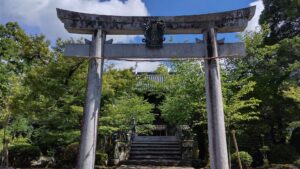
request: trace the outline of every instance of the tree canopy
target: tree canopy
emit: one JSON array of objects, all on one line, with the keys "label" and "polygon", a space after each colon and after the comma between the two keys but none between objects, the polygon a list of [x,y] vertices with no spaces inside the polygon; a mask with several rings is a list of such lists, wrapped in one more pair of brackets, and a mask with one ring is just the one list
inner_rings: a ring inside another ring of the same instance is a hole
[{"label": "tree canopy", "polygon": [[274,44],[286,38],[292,38],[300,35],[300,1],[298,0],[263,0],[264,8],[264,10],[260,18],[260,23],[263,24],[268,24],[270,29],[270,34],[266,39],[267,44]]},{"label": "tree canopy", "polygon": [[[240,40],[246,43],[246,56],[238,59],[226,59],[221,62],[222,89],[226,128],[228,137],[230,130],[236,130],[240,149],[249,152],[253,157],[253,165],[261,165],[264,159],[270,156],[270,162],[290,162],[300,155],[298,143],[300,122],[300,22],[300,0],[263,0],[265,8],[260,18],[261,28],[260,32],[249,32],[242,35]],[[0,135],[1,139],[5,137],[4,143],[16,150],[25,145],[25,149],[32,146],[44,155],[56,158],[58,162],[63,162],[62,156],[79,141],[85,96],[88,61],[81,59],[67,59],[63,57],[63,51],[66,44],[76,41],[72,39],[66,40],[59,39],[55,42],[50,43],[43,35],[28,35],[17,23],[9,22],[4,25],[0,25]],[[114,133],[128,131],[134,119],[137,125],[137,132],[144,135],[151,134],[155,117],[153,109],[161,111],[161,116],[170,126],[181,125],[188,125],[196,136],[200,150],[200,158],[204,161],[208,159],[207,146],[207,120],[204,70],[202,61],[171,61],[166,64],[162,64],[154,73],[162,77],[164,81],[153,81],[145,74],[135,76],[132,69],[117,70],[113,65],[106,66],[103,75],[101,105],[99,120],[99,137],[106,138],[111,138]],[[162,100],[157,106],[149,102],[145,96],[150,94]],[[75,43],[83,43],[82,38]],[[0,150],[4,147],[1,141]],[[231,151],[232,146],[228,145]]]}]

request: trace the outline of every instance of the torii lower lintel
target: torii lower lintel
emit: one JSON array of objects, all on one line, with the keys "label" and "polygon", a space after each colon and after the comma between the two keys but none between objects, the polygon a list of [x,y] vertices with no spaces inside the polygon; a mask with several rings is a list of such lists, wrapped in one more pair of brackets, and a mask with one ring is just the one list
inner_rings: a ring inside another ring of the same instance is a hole
[{"label": "torii lower lintel", "polygon": [[[159,49],[153,49],[145,48],[145,45],[141,44],[104,44],[103,58],[109,60],[141,60],[170,59],[205,59],[206,55],[205,49],[206,45],[203,43],[175,43],[171,44],[164,44],[164,47]],[[245,55],[245,48],[244,43],[239,42],[237,43],[226,43],[218,45],[219,58],[225,58],[240,57]],[[65,57],[84,58],[90,58],[90,44],[67,44],[65,48],[64,55]]]}]

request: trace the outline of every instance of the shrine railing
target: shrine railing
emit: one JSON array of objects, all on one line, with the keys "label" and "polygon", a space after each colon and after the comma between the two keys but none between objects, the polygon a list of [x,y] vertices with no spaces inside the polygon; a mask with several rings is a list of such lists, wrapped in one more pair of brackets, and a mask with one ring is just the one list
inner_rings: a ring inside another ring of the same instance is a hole
[{"label": "shrine railing", "polygon": [[129,158],[129,154],[131,147],[131,143],[136,135],[136,124],[135,119],[132,119],[132,122],[128,130],[126,131],[119,131],[114,133],[112,141],[113,141],[113,150],[109,155],[109,163],[113,165],[116,165],[123,161],[127,160]]}]

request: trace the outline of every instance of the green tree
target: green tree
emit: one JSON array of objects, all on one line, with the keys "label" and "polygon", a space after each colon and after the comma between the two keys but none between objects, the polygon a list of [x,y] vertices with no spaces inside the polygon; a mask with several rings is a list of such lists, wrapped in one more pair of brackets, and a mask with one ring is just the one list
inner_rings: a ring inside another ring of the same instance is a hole
[{"label": "green tree", "polygon": [[101,115],[100,122],[101,123],[100,128],[100,133],[104,135],[110,135],[117,131],[128,131],[132,124],[133,118],[136,122],[137,126],[137,133],[147,134],[151,131],[152,127],[152,123],[154,119],[154,114],[151,113],[153,106],[142,98],[135,95],[125,95],[115,99],[114,103],[106,104],[104,107],[103,114]]},{"label": "green tree", "polygon": [[[193,127],[199,123],[205,121],[205,89],[204,78],[203,74],[200,69],[199,63],[193,62],[174,62],[174,74],[169,74],[164,71],[159,71],[165,73],[165,80],[164,84],[168,90],[165,94],[165,99],[160,107],[161,109],[163,118],[172,124],[179,124],[185,125],[187,124]],[[202,118],[195,118],[195,116],[200,117]]]},{"label": "green tree", "polygon": [[260,18],[260,23],[263,24],[265,23],[269,25],[270,31],[270,35],[265,38],[267,43],[270,44],[274,44],[286,38],[291,38],[295,36],[299,36],[300,34],[300,1],[298,0],[263,0],[264,6],[265,7]]},{"label": "green tree", "polygon": [[[243,66],[239,68],[244,70],[244,76],[247,73],[252,75],[251,80],[256,81],[257,84],[254,90],[254,95],[262,101],[259,108],[262,113],[262,119],[264,119],[263,123],[269,125],[267,127],[271,136],[273,143],[283,143],[286,141],[287,127],[291,121],[299,119],[298,111],[299,111],[298,103],[294,100],[286,97],[287,91],[289,90],[293,74],[299,70],[299,46],[300,42],[298,37],[283,40],[276,44],[270,46],[264,45],[262,40],[264,35],[265,34],[259,33],[250,37],[246,37],[246,40],[248,56],[244,59],[240,60]],[[249,66],[245,66],[245,59],[248,65]]]},{"label": "green tree", "polygon": [[14,101],[17,96],[22,93],[26,93],[27,91],[24,87],[24,80],[28,71],[33,67],[40,64],[44,64],[51,60],[51,53],[48,47],[49,46],[49,42],[45,40],[45,37],[41,35],[37,35],[29,36],[21,29],[17,23],[9,22],[4,25],[0,25],[0,73],[1,71],[0,80],[0,127],[7,144],[7,140],[10,139],[10,144],[29,144],[29,140],[28,138],[32,132],[32,127],[26,116],[23,115],[22,112],[14,112],[13,109],[16,105]]},{"label": "green tree", "polygon": [[200,150],[199,158],[205,161],[208,159],[208,155],[207,138],[207,133],[204,131],[207,131],[207,123],[205,105],[205,86],[204,75],[202,71],[200,63],[190,61],[184,62],[174,62],[172,68],[175,74],[169,74],[161,70],[157,72],[163,72],[165,75],[165,80],[164,85],[166,86],[165,99],[160,107],[162,113],[162,117],[168,122],[173,125],[189,125],[192,130],[197,134],[198,141],[198,145]]},{"label": "green tree", "polygon": [[[258,145],[262,144],[262,139],[265,140],[265,144],[271,147],[277,144],[286,144],[290,134],[290,123],[299,120],[299,103],[296,98],[297,96],[298,81],[299,59],[299,38],[297,37],[282,40],[273,45],[266,45],[264,42],[265,37],[269,36],[269,31],[264,24],[261,31],[262,32],[253,32],[246,35],[243,39],[246,44],[246,48],[247,56],[240,59],[237,59],[229,62],[232,71],[231,75],[235,76],[236,79],[248,79],[248,81],[257,83],[253,88],[253,92],[246,95],[249,98],[253,97],[261,101],[257,109],[259,119],[248,123],[243,123],[238,126],[244,127],[243,135],[240,135],[236,138],[245,145],[242,145],[242,149],[246,150],[252,154],[258,154]],[[254,163],[257,163],[261,159],[256,155],[254,158]],[[254,127],[256,131],[252,131]]]},{"label": "green tree", "polygon": [[[164,84],[168,90],[165,94],[165,99],[160,107],[162,111],[162,114],[165,120],[172,124],[188,124],[198,136],[199,147],[201,151],[200,158],[204,159],[207,158],[206,146],[207,146],[206,134],[207,128],[207,119],[205,89],[205,79],[201,64],[203,63],[189,61],[191,62],[174,62],[174,69],[175,73],[170,75],[166,76]],[[252,97],[248,96],[253,90],[255,83],[247,78],[238,79],[232,75],[232,71],[223,68],[222,79],[223,101],[225,109],[224,108],[226,124],[230,129],[242,129],[243,127],[239,125],[258,118],[256,108],[260,101]]]},{"label": "green tree", "polygon": [[250,121],[259,119],[259,115],[260,113],[257,109],[261,101],[250,94],[253,92],[257,82],[250,80],[250,77],[246,78],[242,78],[238,79],[234,74],[233,70],[227,72],[223,70],[225,72],[222,78],[223,78],[222,90],[223,94],[223,99],[225,118],[226,125],[229,130],[237,130],[238,132],[242,132],[245,124]]},{"label": "green tree", "polygon": [[78,140],[79,137],[80,121],[82,115],[86,78],[87,67],[84,60],[73,60],[64,58],[61,52],[65,42],[58,40],[56,45],[51,53],[53,59],[49,60],[46,64],[41,64],[33,66],[31,68],[25,75],[21,93],[15,96],[13,102],[12,111],[16,114],[22,114],[22,116],[27,118],[30,123],[34,128],[32,135],[30,139],[32,143],[39,146],[44,154],[52,154],[58,149]]},{"label": "green tree", "polygon": [[50,51],[48,48],[49,42],[44,40],[44,36],[41,35],[29,36],[21,29],[17,23],[9,22],[4,25],[0,25],[0,73],[1,71],[0,80],[0,109],[2,118],[2,122],[7,120],[7,114],[9,114],[8,105],[9,99],[14,95],[15,91],[11,90],[16,86],[21,86],[23,78],[27,70],[28,70],[33,66],[37,64],[45,63],[51,58]]},{"label": "green tree", "polygon": [[102,105],[109,103],[107,104],[114,102],[114,100],[124,95],[130,94],[135,92],[135,87],[137,83],[138,79],[136,77],[133,73],[132,69],[130,69],[118,70],[114,68],[114,65],[110,65],[105,71],[103,76],[103,80],[102,101],[101,100]]}]

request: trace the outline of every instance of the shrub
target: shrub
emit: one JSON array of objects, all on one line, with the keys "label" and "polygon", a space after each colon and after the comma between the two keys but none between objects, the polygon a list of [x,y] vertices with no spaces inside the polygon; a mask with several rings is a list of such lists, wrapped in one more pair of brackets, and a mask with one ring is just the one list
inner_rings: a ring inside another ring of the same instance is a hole
[{"label": "shrub", "polygon": [[294,165],[298,167],[300,167],[300,157],[298,160],[294,161]]},{"label": "shrub", "polygon": [[32,159],[33,160],[37,160],[40,156],[41,153],[39,147],[30,145],[17,145],[9,147],[9,160],[12,166],[17,167],[30,167]]},{"label": "shrub", "polygon": [[96,159],[95,164],[98,165],[107,165],[108,155],[104,152],[97,152],[96,155]]},{"label": "shrub", "polygon": [[264,160],[263,158],[263,168],[269,168],[270,164],[269,165],[269,160],[265,158]]},{"label": "shrub", "polygon": [[74,142],[74,143],[69,144],[66,148],[64,152],[64,161],[65,163],[74,167],[75,167],[77,160],[77,155],[79,151],[79,144],[78,142]]},{"label": "shrub", "polygon": [[292,135],[290,141],[291,145],[295,147],[297,151],[298,154],[300,154],[300,143],[299,145],[300,141],[300,128],[296,128],[292,133]]},{"label": "shrub", "polygon": [[[244,151],[240,151],[239,154],[241,161],[243,167],[246,168],[250,167],[253,161],[252,156],[248,153]],[[236,152],[231,155],[232,164],[233,166],[237,166],[239,165],[238,162],[238,157]]]},{"label": "shrub", "polygon": [[269,156],[268,156],[271,163],[280,164],[290,164],[294,162],[297,158],[297,153],[294,147],[289,145],[283,144],[282,145],[278,145],[272,146],[270,152]]},{"label": "shrub", "polygon": [[295,166],[294,166],[290,164],[272,164],[270,168],[273,169],[295,169]]}]

